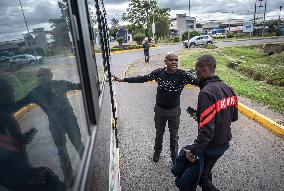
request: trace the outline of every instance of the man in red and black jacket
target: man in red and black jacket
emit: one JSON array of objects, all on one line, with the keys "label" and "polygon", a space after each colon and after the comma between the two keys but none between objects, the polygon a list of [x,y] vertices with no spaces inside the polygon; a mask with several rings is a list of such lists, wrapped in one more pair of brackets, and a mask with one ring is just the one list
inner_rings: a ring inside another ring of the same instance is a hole
[{"label": "man in red and black jacket", "polygon": [[217,161],[229,147],[229,142],[232,137],[230,124],[238,119],[237,101],[237,97],[233,89],[221,81],[219,77],[215,75],[216,61],[214,57],[210,55],[204,55],[199,58],[195,66],[196,73],[197,77],[200,81],[200,92],[198,98],[197,114],[198,128],[198,135],[193,144],[191,150],[186,150],[186,156],[189,161],[194,162],[197,155],[204,154],[204,165],[201,177],[199,183],[203,191],[219,190],[211,183],[212,179],[211,170]]}]

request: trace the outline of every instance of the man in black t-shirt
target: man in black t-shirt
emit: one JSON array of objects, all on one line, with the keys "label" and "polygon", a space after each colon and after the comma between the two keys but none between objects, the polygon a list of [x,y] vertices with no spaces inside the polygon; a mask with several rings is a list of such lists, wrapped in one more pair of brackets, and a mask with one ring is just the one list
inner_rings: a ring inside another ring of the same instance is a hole
[{"label": "man in black t-shirt", "polygon": [[75,148],[81,159],[84,150],[84,146],[81,140],[81,135],[79,126],[77,120],[76,116],[74,114],[73,109],[66,95],[68,91],[81,89],[81,85],[67,81],[63,80],[52,80],[53,74],[49,68],[45,67],[42,67],[38,70],[37,75],[40,85],[31,90],[23,99],[16,102],[16,110],[30,103],[34,103],[40,106],[46,113],[48,117],[49,123],[49,129],[53,139],[54,143],[57,148],[61,166],[63,171],[64,179],[65,182],[68,182],[68,179],[72,179],[72,168],[70,159],[67,151],[65,134],[67,134],[71,142]]},{"label": "man in black t-shirt", "polygon": [[158,162],[162,150],[163,136],[165,129],[167,121],[170,133],[170,148],[172,161],[174,162],[177,155],[178,147],[178,131],[180,120],[181,109],[180,108],[180,96],[183,89],[186,84],[198,85],[197,79],[190,73],[188,73],[178,68],[178,56],[174,52],[170,52],[166,55],[165,60],[166,68],[159,68],[155,70],[148,75],[128,78],[121,79],[115,76],[114,75],[114,79],[119,82],[138,83],[143,83],[149,81],[155,80],[158,84],[156,98],[156,104],[154,109],[155,113],[154,121],[155,121],[156,134],[153,159],[154,162]]}]

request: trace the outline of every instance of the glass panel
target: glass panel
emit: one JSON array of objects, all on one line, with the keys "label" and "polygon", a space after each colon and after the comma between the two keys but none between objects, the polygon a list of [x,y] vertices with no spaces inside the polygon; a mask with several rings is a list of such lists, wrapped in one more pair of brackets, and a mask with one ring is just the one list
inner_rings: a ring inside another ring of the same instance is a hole
[{"label": "glass panel", "polygon": [[90,38],[92,39],[90,39],[92,46],[93,50],[91,51],[93,52],[94,64],[96,64],[97,69],[98,73],[97,75],[98,75],[99,83],[98,87],[100,94],[101,94],[103,82],[105,77],[103,62],[101,51],[101,46],[99,34],[99,30],[98,28],[96,12],[95,3],[93,0],[88,0],[88,10],[89,22]]},{"label": "glass panel", "polygon": [[1,1],[0,6],[1,11],[0,22],[0,55],[4,58],[0,60],[0,170],[0,189],[13,190],[64,190],[72,185],[80,164],[84,149],[89,141],[89,136],[76,59],[72,46],[72,36],[70,32],[70,20],[68,12],[67,0],[38,0],[24,1]]}]

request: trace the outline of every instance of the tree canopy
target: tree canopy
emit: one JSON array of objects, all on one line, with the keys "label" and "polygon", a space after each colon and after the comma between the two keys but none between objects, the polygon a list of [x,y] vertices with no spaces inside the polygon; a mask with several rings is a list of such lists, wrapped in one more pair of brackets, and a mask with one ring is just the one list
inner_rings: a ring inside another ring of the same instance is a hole
[{"label": "tree canopy", "polygon": [[156,0],[129,0],[129,6],[123,16],[124,20],[132,23],[125,27],[129,30],[128,31],[134,34],[140,33],[144,33],[147,36],[151,36],[152,32],[151,27],[153,20],[154,19],[156,31],[157,36],[160,37],[165,36],[168,34],[170,25],[170,20],[169,16],[170,9],[168,8],[159,8]]}]

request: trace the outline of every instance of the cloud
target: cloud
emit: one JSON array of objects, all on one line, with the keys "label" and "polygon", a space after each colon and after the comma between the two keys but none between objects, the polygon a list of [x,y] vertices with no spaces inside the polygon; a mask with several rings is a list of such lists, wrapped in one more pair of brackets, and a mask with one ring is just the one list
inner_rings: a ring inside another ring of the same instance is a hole
[{"label": "cloud", "polygon": [[[200,15],[198,16],[207,15],[202,19],[207,19],[209,14],[213,15],[221,15],[217,13],[226,12],[230,12],[234,16],[239,18],[248,15],[253,15],[254,11],[254,4],[255,0],[234,0],[230,1],[224,0],[214,0],[216,1],[208,0],[200,0],[202,1],[195,0],[191,0],[191,15],[193,16]],[[172,10],[171,14],[173,18],[177,12],[184,13],[188,13],[189,0],[180,0],[176,1],[170,0],[157,0],[159,7],[168,8]],[[267,14],[276,16],[277,11],[279,12],[280,5],[284,6],[283,0],[275,0],[273,1],[267,1]],[[125,0],[105,0],[106,8],[108,7],[119,6],[124,3],[124,5],[129,1]],[[123,5],[124,12],[128,6],[124,6]],[[223,14],[223,18],[227,18],[226,14]],[[115,14],[115,11],[112,11],[111,14]],[[274,14],[269,13],[273,12]],[[257,12],[259,12],[258,10],[257,8]],[[259,11],[263,11],[263,9]],[[121,13],[121,7],[120,10]],[[217,19],[219,18],[214,18]]]},{"label": "cloud", "polygon": [[[251,19],[253,18],[255,0],[233,0],[229,1],[225,0],[191,0],[191,16],[194,16],[203,21],[210,19],[246,18]],[[0,39],[8,39],[9,35],[13,39],[21,37],[27,30],[18,0],[2,0],[0,3]],[[45,27],[45,29],[49,29],[48,19],[52,18],[56,18],[60,16],[60,10],[57,4],[57,0],[21,0],[27,23],[30,31],[34,28],[39,27]],[[121,19],[121,15],[125,12],[128,5],[128,0],[104,0],[106,10],[108,19],[115,18]],[[175,14],[180,13],[188,13],[188,4],[189,0],[180,0],[176,1],[172,0],[157,0],[159,7],[167,8],[171,8],[171,17],[175,17]],[[284,6],[283,0],[275,0],[271,1],[267,1],[267,20],[272,18],[277,19],[279,15],[279,9],[280,5]],[[257,9],[257,12],[262,12]],[[229,12],[227,13],[220,13],[222,12]],[[284,11],[282,10],[282,16]]]},{"label": "cloud", "polygon": [[[20,6],[19,1],[0,1],[0,9],[1,13],[0,18],[0,40],[4,39],[7,40],[18,38],[22,38],[22,34],[27,32],[25,21]],[[57,1],[51,2],[47,0],[43,1],[31,0],[26,1],[21,1],[28,28],[30,32],[35,28],[40,27],[45,27],[45,29],[49,29],[48,19],[53,18],[59,17],[60,13],[57,3]]]}]

